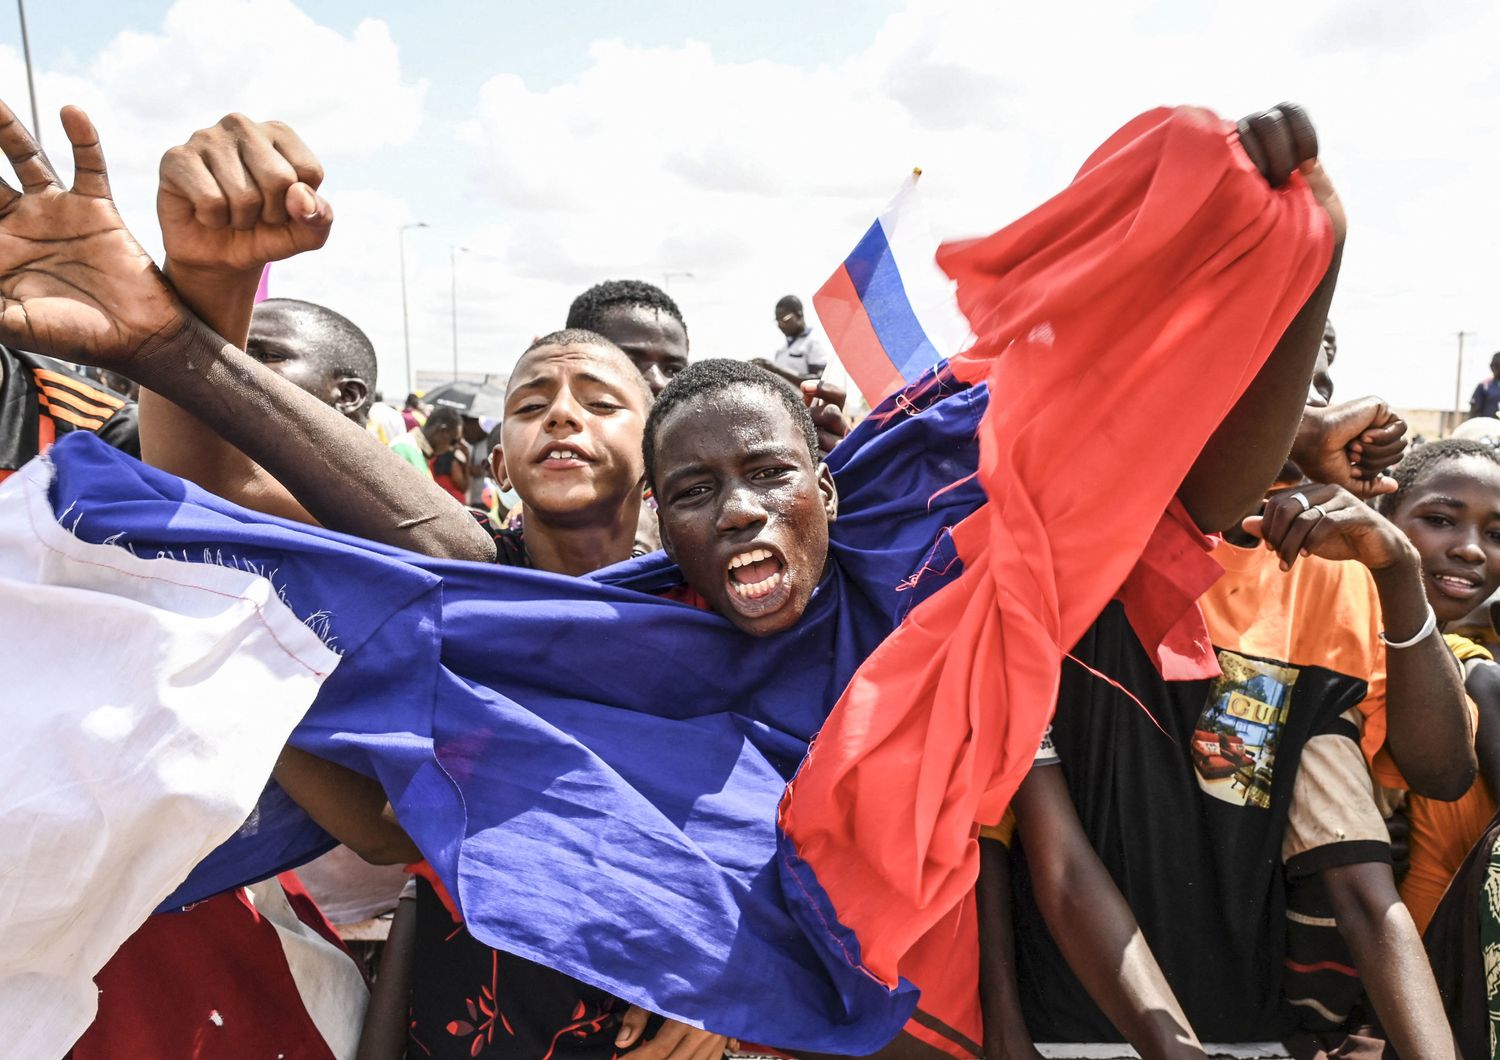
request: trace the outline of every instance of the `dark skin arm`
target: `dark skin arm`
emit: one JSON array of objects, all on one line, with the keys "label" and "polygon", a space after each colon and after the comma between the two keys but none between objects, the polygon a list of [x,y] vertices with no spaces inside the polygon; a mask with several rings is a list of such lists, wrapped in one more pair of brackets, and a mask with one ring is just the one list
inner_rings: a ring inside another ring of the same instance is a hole
[{"label": "dark skin arm", "polygon": [[1425,950],[1409,911],[1399,898],[1389,865],[1366,863],[1327,869],[1321,874],[1341,933],[1353,955],[1364,986],[1392,1046],[1403,1057],[1412,1060],[1456,1060],[1458,1054]]},{"label": "dark skin arm", "polygon": [[820,451],[826,456],[850,432],[850,423],[843,411],[848,396],[843,388],[817,378],[801,383],[801,393],[816,427]]},{"label": "dark skin arm", "polygon": [[[322,165],[291,129],[279,122],[257,123],[233,113],[165,153],[159,171],[157,211],[167,258],[165,271],[181,300],[211,328],[233,345],[244,349],[263,265],[323,246],[331,231],[332,209],[316,192],[323,179]],[[191,414],[157,394],[144,390],[140,399],[140,427],[144,460],[248,508],[304,522],[314,520],[273,477]]]},{"label": "dark skin arm", "polygon": [[1241,146],[1274,187],[1284,183],[1294,169],[1300,172],[1332,221],[1335,245],[1332,259],[1320,284],[1309,297],[1243,395],[1214,432],[1180,488],[1179,497],[1198,526],[1206,531],[1224,531],[1254,509],[1286,460],[1300,422],[1337,277],[1346,227],[1343,209],[1332,184],[1316,160],[1317,139],[1302,109],[1285,103],[1281,107],[1245,118],[1239,124]]},{"label": "dark skin arm", "polygon": [[408,1014],[413,984],[416,943],[416,898],[403,897],[398,903],[385,944],[363,1024],[356,1060],[401,1060],[407,1054]]},{"label": "dark skin arm", "polygon": [[1306,406],[1295,436],[1290,457],[1310,480],[1344,487],[1362,500],[1395,490],[1395,481],[1383,472],[1399,462],[1405,452],[1407,424],[1380,398],[1366,397],[1325,407]]},{"label": "dark skin arm", "polygon": [[111,200],[103,155],[95,130],[81,110],[65,107],[62,121],[74,147],[76,178],[72,189],[64,188],[31,136],[7,107],[0,103],[0,142],[25,191],[0,186],[0,340],[39,352],[117,371],[188,411],[278,480],[321,524],[362,537],[430,555],[487,562],[494,560],[494,543],[458,502],[434,483],[409,474],[395,454],[335,410],[276,375],[210,330],[180,302],[123,224]]},{"label": "dark skin arm", "polygon": [[[1420,556],[1392,523],[1340,487],[1318,484],[1279,491],[1266,498],[1264,514],[1245,519],[1243,528],[1278,553],[1287,571],[1304,554],[1331,560],[1361,562],[1370,570],[1376,585],[1385,629],[1391,640],[1404,641],[1416,635],[1426,620],[1429,608],[1422,583]],[[1475,776],[1474,740],[1459,666],[1437,630],[1410,647],[1386,649],[1387,684],[1386,701],[1387,749],[1413,792],[1440,800],[1455,800],[1467,791]],[[1298,494],[1311,506],[1304,512]]]},{"label": "dark skin arm", "polygon": [[[157,211],[169,260],[165,269],[183,303],[209,326],[238,346],[245,344],[262,265],[323,246],[332,223],[332,210],[315,192],[323,177],[322,166],[291,129],[279,123],[256,123],[232,114],[213,127],[194,133],[187,144],[168,150],[161,163]],[[148,461],[252,509],[304,521],[311,518],[278,481],[195,416],[156,393],[144,391],[141,400],[142,439]],[[402,864],[422,857],[397,821],[377,781],[288,746],[280,756],[273,775],[279,784],[325,830],[372,864]]]},{"label": "dark skin arm", "polygon": [[[0,341],[120,372],[198,417],[208,428],[250,457],[301,500],[309,513],[329,527],[428,554],[486,561],[494,559],[494,544],[459,504],[434,484],[409,473],[397,457],[357,425],[224,341],[183,305],[124,226],[111,200],[103,155],[93,126],[80,109],[64,108],[62,122],[74,148],[75,184],[65,189],[26,130],[0,102],[0,146],[14,165],[24,194],[0,182]],[[368,817],[360,811],[377,800],[362,777],[350,796],[344,771],[305,755],[287,753],[276,772],[290,794],[340,838],[350,837],[357,852],[383,860],[392,858],[401,839],[388,833],[384,802]],[[364,823],[345,826],[351,807]],[[311,789],[327,793],[324,803],[310,796]]]},{"label": "dark skin arm", "polygon": [[1020,1004],[1014,954],[1014,935],[1011,902],[1011,871],[1009,851],[1002,842],[981,837],[979,841],[981,862],[977,893],[980,946],[979,984],[983,1020],[985,1060],[1040,1060],[1040,1056],[1029,1036]]},{"label": "dark skin arm", "polygon": [[1018,790],[1013,803],[1039,909],[1055,942],[1093,1000],[1143,1058],[1203,1058],[1205,1054],[1142,934],[1133,913],[1089,843],[1072,802],[1060,767],[1033,768]]},{"label": "dark skin arm", "polygon": [[467,447],[461,444],[456,448],[451,468],[450,475],[456,488],[467,494],[470,483],[470,453]]},{"label": "dark skin arm", "polygon": [[273,773],[275,780],[322,828],[371,864],[405,864],[421,860],[423,856],[396,820],[383,789],[376,780],[287,745],[280,756]]},{"label": "dark skin arm", "polygon": [[1479,718],[1475,740],[1475,748],[1480,776],[1488,786],[1492,795],[1500,789],[1500,665],[1482,661],[1471,669],[1465,682],[1466,691],[1478,708]]},{"label": "dark skin arm", "polygon": [[781,378],[799,389],[804,382],[816,381],[819,377],[815,375],[802,375],[789,371],[778,366],[771,360],[763,358],[752,359],[752,363]]},{"label": "dark skin arm", "polygon": [[287,490],[320,524],[349,534],[431,556],[483,562],[494,561],[494,543],[457,501],[429,479],[410,474],[401,459],[365,430],[225,342],[190,315],[175,336],[158,346],[136,354],[125,369],[145,387],[192,413],[218,435],[249,456]]}]

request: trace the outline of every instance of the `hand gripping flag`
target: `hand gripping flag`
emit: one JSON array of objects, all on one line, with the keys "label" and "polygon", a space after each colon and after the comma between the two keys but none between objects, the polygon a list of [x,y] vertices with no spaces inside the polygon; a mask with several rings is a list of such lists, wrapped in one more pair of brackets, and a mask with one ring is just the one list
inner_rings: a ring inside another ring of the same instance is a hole
[{"label": "hand gripping flag", "polygon": [[[1051,714],[1060,654],[1116,592],[1127,597],[1145,571],[1151,630],[1167,630],[1207,577],[1202,565],[1161,563],[1163,553],[1193,557],[1191,534],[1166,513],[1184,473],[1322,275],[1331,251],[1326,219],[1300,180],[1273,191],[1256,174],[1227,125],[1197,111],[1155,111],[1136,120],[1098,151],[1067,190],[1007,230],[944,255],[979,340],[967,353],[881,404],[830,459],[842,497],[828,571],[801,623],[776,637],[749,639],[720,617],[660,597],[681,578],[660,554],[580,579],[425,558],[249,513],[80,437],[56,446],[46,470],[17,475],[0,490],[41,494],[57,525],[102,551],[61,575],[79,630],[141,580],[83,573],[129,549],[162,581],[201,564],[235,568],[342,655],[290,737],[294,745],[377,778],[475,936],[691,1024],[794,1049],[867,1054],[896,1034],[924,989],[922,1029],[947,1028],[972,1039],[974,933],[962,913],[975,876],[974,822],[998,818]],[[186,902],[306,860],[329,843],[272,784],[243,828],[195,867],[185,854],[130,865],[137,902],[183,882],[172,902]],[[9,696],[0,703],[12,747],[46,751],[36,712]],[[16,792],[0,816],[18,850],[36,834],[37,803]],[[0,909],[57,880],[8,873],[0,882]],[[955,985],[912,958],[933,939],[946,939]],[[80,905],[99,898],[115,881],[82,873],[69,880]],[[37,953],[0,950],[0,965],[21,976]],[[49,836],[89,834],[90,821],[48,821]],[[38,532],[15,519],[0,529],[3,548]],[[145,666],[124,675],[144,681],[172,678]],[[1079,407],[1097,433],[1078,438]],[[41,582],[62,569],[43,560]]]},{"label": "hand gripping flag", "polygon": [[969,336],[969,325],[958,309],[953,282],[940,271],[933,259],[937,246],[921,209],[918,186],[919,171],[915,170],[849,255],[813,298],[815,311],[839,359],[872,408],[960,350]]},{"label": "hand gripping flag", "polygon": [[978,1041],[976,991],[942,991],[939,985],[977,981],[972,894],[978,870],[976,824],[997,822],[1031,762],[1056,698],[1062,654],[1080,638],[1151,546],[1172,549],[1193,531],[1163,516],[1193,462],[1324,274],[1332,253],[1330,222],[1298,175],[1281,189],[1270,189],[1238,145],[1234,127],[1201,110],[1151,111],[1126,125],[1088,160],[1067,190],[1016,223],[985,239],[944,248],[940,256],[979,339],[951,363],[958,378],[989,383],[991,402],[981,434],[980,480],[989,502],[953,531],[964,574],[915,609],[855,675],[782,801],[781,822],[789,865],[828,901],[824,913],[846,933],[843,953],[889,986],[907,977],[924,989],[922,1008]]}]

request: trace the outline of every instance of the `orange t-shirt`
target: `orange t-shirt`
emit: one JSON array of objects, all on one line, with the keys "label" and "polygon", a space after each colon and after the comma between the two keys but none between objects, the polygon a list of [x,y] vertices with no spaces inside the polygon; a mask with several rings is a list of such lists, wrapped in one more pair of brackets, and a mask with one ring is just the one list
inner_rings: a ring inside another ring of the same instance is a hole
[{"label": "orange t-shirt", "polygon": [[1199,600],[1214,644],[1243,653],[1305,665],[1315,664],[1367,681],[1367,693],[1357,707],[1363,717],[1362,749],[1376,779],[1390,788],[1406,785],[1385,749],[1386,665],[1378,592],[1369,569],[1356,562],[1335,562],[1312,556],[1299,558],[1290,574],[1280,570],[1278,555],[1262,546],[1243,548],[1224,542],[1211,553],[1227,573]]}]

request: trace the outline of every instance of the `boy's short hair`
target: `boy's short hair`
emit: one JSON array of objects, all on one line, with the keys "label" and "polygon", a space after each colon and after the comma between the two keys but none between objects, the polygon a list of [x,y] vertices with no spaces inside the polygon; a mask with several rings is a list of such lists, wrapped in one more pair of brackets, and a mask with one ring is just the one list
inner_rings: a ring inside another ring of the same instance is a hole
[{"label": "boy's short hair", "polygon": [[636,280],[608,280],[590,287],[575,298],[570,307],[565,324],[568,329],[579,328],[598,331],[601,327],[603,319],[610,311],[640,307],[658,311],[677,321],[686,336],[687,329],[680,310],[674,300],[663,290],[648,282]]},{"label": "boy's short hair", "polygon": [[1453,438],[1428,443],[1409,452],[1390,473],[1398,484],[1394,492],[1380,496],[1376,502],[1377,510],[1388,516],[1393,515],[1417,483],[1441,464],[1469,457],[1481,459],[1500,465],[1500,453],[1493,445],[1480,441]]},{"label": "boy's short hair", "polygon": [[648,486],[655,490],[655,435],[663,420],[679,407],[701,396],[721,392],[735,386],[745,386],[759,390],[782,404],[802,433],[814,466],[822,462],[816,428],[801,394],[783,379],[757,366],[741,361],[718,358],[691,363],[674,377],[656,399],[646,423],[643,444],[644,462]]},{"label": "boy's short hair", "polygon": [[524,358],[535,350],[546,347],[580,345],[597,347],[616,356],[621,364],[629,368],[626,375],[630,383],[644,397],[646,408],[652,407],[654,396],[648,384],[625,353],[613,342],[599,333],[579,327],[568,327],[536,338],[517,360],[506,385],[507,392]]},{"label": "boy's short hair", "polygon": [[[372,342],[362,330],[345,316],[325,306],[298,299],[277,297],[265,299],[256,306],[257,312],[282,310],[309,320],[322,331],[315,341],[308,341],[304,347],[308,352],[308,359],[331,379],[357,378],[368,384],[365,400],[353,413],[363,415],[375,401],[380,400],[376,385],[378,381],[378,360]],[[251,330],[255,329],[255,321],[252,315]]]}]

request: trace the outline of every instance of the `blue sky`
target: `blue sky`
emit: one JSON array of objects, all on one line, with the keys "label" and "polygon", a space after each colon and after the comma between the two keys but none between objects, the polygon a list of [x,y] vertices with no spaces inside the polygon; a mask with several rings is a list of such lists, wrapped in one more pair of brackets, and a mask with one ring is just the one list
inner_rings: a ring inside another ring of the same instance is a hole
[{"label": "blue sky", "polygon": [[[562,0],[552,3],[505,1],[425,4],[336,2],[319,1],[300,5],[314,19],[346,34],[364,19],[377,18],[387,23],[402,46],[404,59],[418,76],[442,77],[433,94],[450,106],[460,106],[493,70],[506,69],[543,88],[567,81],[587,67],[587,44],[599,38],[616,38],[640,45],[677,45],[690,38],[705,41],[727,62],[771,58],[791,64],[814,66],[844,57],[863,48],[886,18],[902,5],[888,0],[846,0],[834,6],[779,0],[759,0],[754,4],[705,3],[700,0],[653,0],[645,3],[616,0]],[[150,29],[158,25],[171,4],[166,0],[32,0],[27,8],[35,61],[61,64],[97,52],[122,29]],[[18,32],[13,9],[7,11],[3,25],[4,39],[13,40]]]},{"label": "blue sky", "polygon": [[[48,144],[61,139],[52,116],[63,101],[87,105],[100,125],[123,214],[154,253],[154,169],[161,152],[230,109],[291,122],[324,160],[338,221],[328,249],[275,268],[273,290],[325,302],[353,317],[375,340],[388,379],[403,371],[396,226],[417,219],[432,227],[408,235],[413,358],[435,372],[453,361],[450,246],[470,247],[458,260],[459,355],[463,370],[504,372],[531,336],[558,326],[573,294],[596,279],[626,275],[667,283],[685,310],[697,355],[759,356],[777,341],[768,306],[789,290],[807,296],[825,278],[915,163],[924,166],[923,195],[939,235],[972,235],[993,229],[1059,189],[1088,151],[1134,112],[1159,103],[1202,103],[1231,116],[1291,97],[1307,104],[1319,125],[1328,166],[1351,210],[1352,230],[1334,315],[1341,333],[1340,393],[1381,392],[1399,405],[1434,406],[1452,401],[1455,331],[1471,331],[1461,388],[1471,390],[1500,341],[1500,267],[1486,247],[1500,217],[1491,177],[1500,163],[1500,73],[1489,52],[1500,35],[1500,8],[1483,0],[1454,0],[1430,9],[1391,0],[1263,0],[1250,19],[1241,3],[1156,0],[1030,5],[992,0],[896,0],[850,4],[566,3],[364,4],[283,0],[32,0],[28,10]],[[0,4],[0,95],[25,108],[13,6]]]}]

